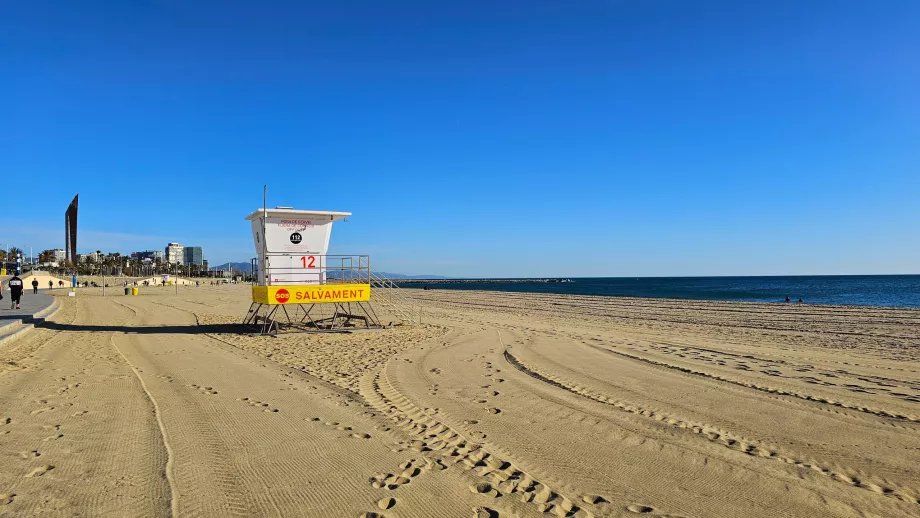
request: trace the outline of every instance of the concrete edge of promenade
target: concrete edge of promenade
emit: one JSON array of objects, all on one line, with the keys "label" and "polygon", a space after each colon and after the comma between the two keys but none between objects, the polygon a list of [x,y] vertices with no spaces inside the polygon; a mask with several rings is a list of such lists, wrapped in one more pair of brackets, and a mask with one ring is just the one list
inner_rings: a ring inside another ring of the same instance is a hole
[{"label": "concrete edge of promenade", "polygon": [[9,292],[5,290],[3,299],[0,303],[0,348],[8,342],[22,336],[55,314],[61,308],[61,303],[57,297],[44,294],[35,295],[30,292],[24,293],[20,310],[11,310],[6,305],[10,303]]}]

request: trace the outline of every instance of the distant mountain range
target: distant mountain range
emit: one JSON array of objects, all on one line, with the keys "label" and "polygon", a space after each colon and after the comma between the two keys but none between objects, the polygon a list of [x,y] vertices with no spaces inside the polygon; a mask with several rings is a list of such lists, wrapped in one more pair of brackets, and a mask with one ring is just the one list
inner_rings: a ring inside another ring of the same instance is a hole
[{"label": "distant mountain range", "polygon": [[[246,273],[250,272],[251,267],[249,262],[231,262],[220,265],[208,267],[210,271],[227,271],[229,269]],[[409,275],[385,272],[375,272],[391,279],[421,279],[425,280],[430,279],[434,280],[439,279],[450,279],[450,277],[435,275]],[[334,272],[329,272],[329,276],[334,276]]]},{"label": "distant mountain range", "polygon": [[227,271],[228,268],[236,271],[249,272],[251,267],[250,262],[232,262],[226,263],[216,266],[209,266],[209,271]]}]

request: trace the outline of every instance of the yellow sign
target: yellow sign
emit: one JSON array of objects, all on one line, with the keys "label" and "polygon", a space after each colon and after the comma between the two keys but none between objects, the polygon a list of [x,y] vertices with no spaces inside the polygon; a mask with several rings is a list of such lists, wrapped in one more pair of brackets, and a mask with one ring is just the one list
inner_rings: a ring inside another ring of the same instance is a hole
[{"label": "yellow sign", "polygon": [[325,285],[294,285],[272,286],[252,286],[252,300],[257,303],[268,304],[304,304],[353,302],[368,301],[370,297],[370,284],[329,284]]}]

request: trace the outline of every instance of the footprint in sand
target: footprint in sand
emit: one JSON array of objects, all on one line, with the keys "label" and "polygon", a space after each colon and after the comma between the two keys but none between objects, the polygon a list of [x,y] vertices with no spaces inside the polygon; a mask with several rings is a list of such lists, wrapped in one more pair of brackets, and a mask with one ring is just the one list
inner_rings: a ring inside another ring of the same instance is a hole
[{"label": "footprint in sand", "polygon": [[55,467],[52,465],[45,465],[33,469],[33,470],[24,477],[28,478],[39,477],[43,475]]},{"label": "footprint in sand", "polygon": [[383,510],[387,510],[395,506],[397,502],[395,498],[390,497],[388,498],[383,498],[377,502],[378,507]]},{"label": "footprint in sand", "polygon": [[87,410],[83,410],[74,413],[70,416],[75,417],[80,417],[88,413],[88,411]]},{"label": "footprint in sand", "polygon": [[353,433],[352,432],[351,437],[355,438],[364,439],[369,439],[372,437],[368,434],[364,433]]},{"label": "footprint in sand", "polygon": [[11,424],[12,420],[12,419],[8,417],[3,417],[5,418],[0,418],[0,425],[6,425]]},{"label": "footprint in sand", "polygon": [[411,481],[410,477],[398,476],[393,475],[384,480],[385,487],[389,490],[393,490],[397,489],[401,486],[410,483]]},{"label": "footprint in sand", "polygon": [[54,410],[54,407],[45,407],[38,409],[34,410],[29,414],[31,415],[35,415],[43,413]]},{"label": "footprint in sand", "polygon": [[44,438],[42,442],[46,442],[60,439],[64,437],[64,435],[62,434],[57,434]]},{"label": "footprint in sand", "polygon": [[31,450],[33,451],[22,452],[19,454],[21,458],[26,459],[38,457],[42,454],[36,450]]},{"label": "footprint in sand", "polygon": [[598,495],[593,495],[587,494],[582,496],[582,501],[586,503],[595,505],[608,502],[602,497]]},{"label": "footprint in sand", "polygon": [[14,493],[2,493],[4,494],[0,494],[0,505],[7,505],[13,502],[14,498],[17,495]]},{"label": "footprint in sand", "polygon": [[473,509],[473,518],[498,518],[500,514],[496,511],[486,507],[478,507]]},{"label": "footprint in sand", "polygon": [[[240,397],[235,400],[240,401],[246,402],[250,406],[263,409],[263,412],[271,412],[275,413],[279,412],[279,409],[271,407],[268,403],[251,399],[247,397]],[[213,394],[217,394],[216,390]]]},{"label": "footprint in sand", "polygon": [[654,512],[654,508],[647,506],[636,504],[626,506],[626,510],[632,513],[641,514],[648,514]]},{"label": "footprint in sand", "polygon": [[489,413],[494,415],[502,413],[501,412],[501,410],[497,408],[488,408],[487,410]]},{"label": "footprint in sand", "polygon": [[501,495],[490,483],[486,482],[482,482],[470,486],[470,491],[477,494],[481,494],[489,496],[496,498],[500,497]]},{"label": "footprint in sand", "polygon": [[192,384],[191,387],[195,388],[202,392],[206,394],[212,395],[216,395],[218,392],[211,387],[204,387]]}]

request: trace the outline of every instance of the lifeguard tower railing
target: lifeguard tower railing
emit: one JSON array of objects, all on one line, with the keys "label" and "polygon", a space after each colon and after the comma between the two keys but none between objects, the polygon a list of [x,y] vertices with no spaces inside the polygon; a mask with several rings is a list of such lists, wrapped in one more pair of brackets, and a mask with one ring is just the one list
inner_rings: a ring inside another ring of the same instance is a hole
[{"label": "lifeguard tower railing", "polygon": [[264,286],[287,285],[310,285],[333,284],[366,283],[372,277],[369,255],[307,255],[276,253],[266,253],[264,263],[265,271],[263,272],[258,258],[252,259],[253,283]]},{"label": "lifeguard tower railing", "polygon": [[392,313],[399,320],[405,323],[415,323],[418,319],[414,310],[417,305],[390,279],[372,269],[369,255],[303,255],[279,253],[265,253],[265,272],[261,271],[258,258],[252,258],[253,285],[274,286],[289,285],[358,284],[370,284],[372,302],[378,303]]}]

